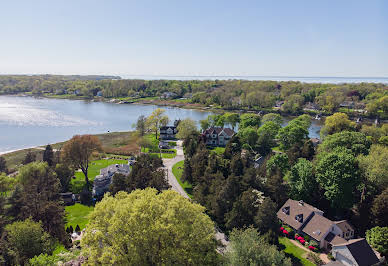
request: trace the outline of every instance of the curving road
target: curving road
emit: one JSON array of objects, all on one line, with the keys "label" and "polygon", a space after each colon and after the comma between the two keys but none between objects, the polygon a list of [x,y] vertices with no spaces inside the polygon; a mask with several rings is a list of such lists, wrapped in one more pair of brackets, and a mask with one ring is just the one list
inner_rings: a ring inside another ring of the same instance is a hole
[{"label": "curving road", "polygon": [[[174,148],[177,150],[177,154],[175,158],[171,159],[162,159],[163,161],[165,171],[166,169],[168,181],[171,187],[174,191],[176,191],[184,197],[190,200],[190,199],[187,194],[184,190],[179,184],[172,171],[172,167],[178,162],[184,160],[184,155],[182,145],[182,141],[180,140],[178,141],[177,142],[177,146]],[[215,232],[215,238],[219,241],[221,242],[224,247],[220,247],[216,250],[221,253],[224,253],[229,243],[224,233],[223,233],[218,229],[216,227]]]}]

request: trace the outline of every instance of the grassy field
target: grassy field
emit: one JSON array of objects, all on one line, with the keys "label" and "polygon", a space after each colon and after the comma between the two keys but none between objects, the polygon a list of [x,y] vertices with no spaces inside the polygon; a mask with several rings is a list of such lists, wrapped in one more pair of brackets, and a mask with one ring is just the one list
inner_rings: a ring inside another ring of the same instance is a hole
[{"label": "grassy field", "polygon": [[[137,144],[138,137],[132,132],[111,132],[113,133],[96,134],[102,144],[103,151],[108,154],[129,155],[138,153],[139,147]],[[8,169],[12,170],[12,169],[16,170],[20,166],[28,151],[30,151],[36,154],[36,159],[40,161],[42,157],[45,145],[40,147],[21,150],[1,155],[6,160]],[[61,149],[65,142],[59,142],[50,145],[55,149]]]},{"label": "grassy field", "polygon": [[80,226],[81,230],[85,228],[85,227],[88,222],[88,214],[92,211],[94,207],[90,206],[91,207],[87,206],[77,203],[74,205],[65,207],[66,215],[67,222],[66,227],[68,227],[71,225],[74,230],[78,223],[79,227]]},{"label": "grassy field", "polygon": [[179,161],[181,162],[178,162],[173,166],[172,171],[177,180],[180,185],[186,192],[191,199],[192,197],[192,185],[186,181],[183,183],[182,184],[181,177],[182,179],[184,161]]},{"label": "grassy field", "polygon": [[297,265],[314,266],[315,264],[305,258],[307,252],[293,244],[288,238],[284,237],[279,237],[279,244],[284,248],[282,249],[292,260],[293,265]]},{"label": "grassy field", "polygon": [[[121,160],[111,159],[109,160],[100,160],[92,161],[89,165],[88,173],[88,177],[90,181],[93,181],[96,176],[100,173],[100,169],[101,169],[113,164],[125,164],[129,163],[125,160]],[[71,183],[71,191],[74,193],[79,193],[83,190],[82,189],[85,184],[85,178],[83,173],[81,172],[76,172],[75,175],[76,178],[71,180],[70,185]]]},{"label": "grassy field", "polygon": [[211,150],[211,151],[216,153],[220,155],[224,153],[225,149],[225,147],[216,147]]}]

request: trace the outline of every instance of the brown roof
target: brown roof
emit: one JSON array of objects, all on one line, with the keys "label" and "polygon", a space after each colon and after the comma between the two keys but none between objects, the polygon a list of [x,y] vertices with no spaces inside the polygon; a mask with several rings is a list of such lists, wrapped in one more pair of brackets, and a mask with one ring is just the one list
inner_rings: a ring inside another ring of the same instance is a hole
[{"label": "brown roof", "polygon": [[[302,201],[300,202],[290,199],[280,208],[280,209],[277,213],[277,217],[285,223],[289,225],[295,229],[295,230],[299,230],[305,222],[314,211],[320,212],[324,213],[323,212],[316,208]],[[299,215],[302,219],[301,220],[302,222],[297,221],[295,217]]]},{"label": "brown roof", "polygon": [[321,215],[317,214],[314,214],[314,215],[311,219],[303,229],[303,232],[309,235],[318,241],[321,241],[327,231],[329,231],[331,227],[334,223],[330,220]]},{"label": "brown roof", "polygon": [[343,221],[335,221],[334,223],[344,232],[354,231],[353,227],[345,220],[341,220]]},{"label": "brown roof", "polygon": [[367,242],[364,238],[359,238],[361,239],[356,239],[350,240],[347,242],[343,244],[333,245],[334,246],[346,246],[358,264],[358,265],[363,266],[368,266],[373,265],[379,262],[379,260],[374,252]]}]

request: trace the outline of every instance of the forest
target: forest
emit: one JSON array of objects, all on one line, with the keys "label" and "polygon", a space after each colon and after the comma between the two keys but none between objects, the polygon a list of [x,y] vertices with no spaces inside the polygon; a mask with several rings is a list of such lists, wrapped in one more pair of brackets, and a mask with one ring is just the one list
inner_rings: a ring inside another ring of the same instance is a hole
[{"label": "forest", "polygon": [[323,84],[319,83],[305,83],[294,81],[279,82],[275,81],[222,80],[189,80],[185,81],[173,80],[154,80],[122,79],[118,77],[104,76],[65,76],[45,75],[21,76],[0,76],[0,94],[30,93],[36,95],[58,95],[62,96],[71,95],[86,99],[100,97],[109,99],[114,98],[139,99],[147,97],[157,97],[165,99],[184,99],[188,102],[228,110],[272,111],[274,106],[278,106],[279,111],[290,114],[313,113],[321,113],[327,115],[340,111],[353,116],[364,116],[384,119],[388,119],[388,85],[376,83]]}]

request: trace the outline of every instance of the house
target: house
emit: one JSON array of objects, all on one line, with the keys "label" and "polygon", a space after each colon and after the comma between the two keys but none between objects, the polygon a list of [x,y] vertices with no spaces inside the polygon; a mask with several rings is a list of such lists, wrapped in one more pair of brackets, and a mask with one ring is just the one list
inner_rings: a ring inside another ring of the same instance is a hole
[{"label": "house", "polygon": [[284,103],[284,101],[276,101],[275,104],[275,108],[281,108],[281,107]]},{"label": "house", "polygon": [[343,265],[350,266],[356,265],[363,266],[368,266],[376,264],[380,262],[378,258],[373,250],[364,238],[359,238],[361,239],[356,239],[350,240],[344,243],[333,245],[332,250],[332,254],[336,261],[342,263]]},{"label": "house", "polygon": [[340,107],[352,109],[355,107],[355,103],[352,101],[345,101],[341,103],[340,102]]},{"label": "house", "polygon": [[93,185],[93,190],[92,192],[94,197],[98,198],[103,196],[105,192],[109,191],[109,185],[111,184],[114,174],[119,173],[127,176],[130,172],[130,167],[129,163],[127,164],[114,164],[100,170],[100,175],[97,175],[94,180]]},{"label": "house", "polygon": [[215,127],[211,127],[203,131],[202,135],[205,141],[206,145],[217,146],[225,146],[235,133],[232,129],[228,128]]},{"label": "house", "polygon": [[103,96],[103,92],[102,91],[98,91],[96,94],[97,97],[102,97]]},{"label": "house", "polygon": [[256,169],[260,167],[265,161],[265,158],[262,156],[260,156],[254,160],[254,168]]},{"label": "house", "polygon": [[160,127],[160,140],[168,140],[175,139],[176,137],[177,130],[177,126],[173,125],[175,126],[164,126]]},{"label": "house", "polygon": [[319,111],[320,109],[319,105],[316,104],[311,102],[308,102],[305,106],[303,110],[308,111]]},{"label": "house", "polygon": [[173,99],[177,97],[178,95],[176,93],[172,92],[164,92],[161,96],[160,98],[163,99]]},{"label": "house", "polygon": [[60,195],[65,205],[72,205],[74,204],[76,199],[74,194],[71,192],[66,192],[64,193],[60,193]]},{"label": "house", "polygon": [[277,217],[284,223],[290,226],[299,234],[307,234],[319,244],[320,248],[330,249],[333,244],[338,244],[346,242],[345,236],[349,239],[354,237],[354,229],[345,221],[334,222],[323,216],[323,211],[320,210],[302,201],[297,201],[289,199],[277,213]]},{"label": "house", "polygon": [[317,147],[321,142],[322,141],[318,138],[310,138],[310,140],[314,147]]}]

